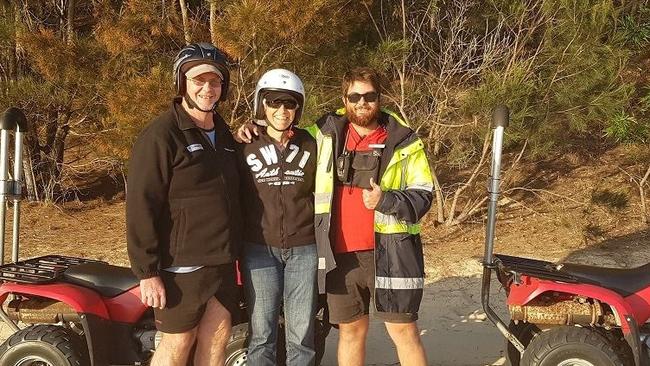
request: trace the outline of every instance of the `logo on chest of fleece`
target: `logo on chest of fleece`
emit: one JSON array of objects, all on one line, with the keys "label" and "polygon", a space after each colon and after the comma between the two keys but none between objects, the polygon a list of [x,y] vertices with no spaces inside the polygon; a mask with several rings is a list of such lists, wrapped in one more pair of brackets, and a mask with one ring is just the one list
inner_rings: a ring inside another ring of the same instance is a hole
[{"label": "logo on chest of fleece", "polygon": [[273,144],[270,144],[259,148],[259,154],[251,153],[246,157],[246,161],[254,175],[257,183],[266,183],[269,185],[287,185],[296,184],[296,182],[304,182],[304,169],[311,155],[310,151],[301,151],[297,145],[291,144],[287,147],[286,154],[284,161],[287,165],[287,170],[281,172],[281,166],[279,166],[279,157],[277,151]]}]

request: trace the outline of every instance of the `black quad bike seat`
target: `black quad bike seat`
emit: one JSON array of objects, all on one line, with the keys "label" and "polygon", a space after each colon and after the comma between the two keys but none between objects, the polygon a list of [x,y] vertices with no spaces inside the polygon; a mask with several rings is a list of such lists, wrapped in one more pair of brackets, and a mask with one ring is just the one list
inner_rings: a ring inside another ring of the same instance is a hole
[{"label": "black quad bike seat", "polygon": [[650,263],[639,267],[626,269],[618,268],[609,268],[569,263],[554,263],[540,260],[511,256],[500,254],[495,254],[499,267],[506,272],[514,272],[544,279],[572,283],[585,283],[606,288],[626,297],[650,286]]},{"label": "black quad bike seat", "polygon": [[633,294],[645,288],[650,286],[650,263],[636,268],[607,268],[578,264],[564,263],[557,265],[558,270],[571,276],[577,279],[581,282],[597,285],[612,290],[625,297]]},{"label": "black quad bike seat", "polygon": [[91,289],[106,297],[114,297],[127,291],[138,285],[139,281],[129,268],[115,266],[103,263],[86,263],[72,266],[71,266],[63,272],[63,277],[66,282]]}]

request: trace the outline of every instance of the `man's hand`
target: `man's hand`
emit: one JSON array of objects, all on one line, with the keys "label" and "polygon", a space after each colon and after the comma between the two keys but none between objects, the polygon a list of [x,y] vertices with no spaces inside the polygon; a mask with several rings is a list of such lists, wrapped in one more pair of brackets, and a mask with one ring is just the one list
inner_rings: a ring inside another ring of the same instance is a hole
[{"label": "man's hand", "polygon": [[253,135],[259,136],[259,127],[251,122],[248,122],[239,127],[234,137],[236,141],[240,143],[244,142],[247,143],[251,143]]},{"label": "man's hand", "polygon": [[156,277],[147,278],[140,281],[141,300],[143,304],[152,307],[161,309],[165,308],[166,304],[166,297],[164,285],[160,277],[156,275]]},{"label": "man's hand", "polygon": [[374,210],[380,201],[382,197],[382,192],[380,187],[375,183],[373,178],[370,178],[370,184],[373,190],[364,189],[362,193],[363,200],[365,207],[371,210]]}]

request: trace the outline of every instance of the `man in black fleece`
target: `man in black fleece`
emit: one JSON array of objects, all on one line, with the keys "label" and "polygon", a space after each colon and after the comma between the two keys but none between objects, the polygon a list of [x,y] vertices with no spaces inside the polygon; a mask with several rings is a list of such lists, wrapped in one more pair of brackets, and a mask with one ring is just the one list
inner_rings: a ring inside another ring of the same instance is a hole
[{"label": "man in black fleece", "polygon": [[127,241],[132,270],[140,280],[142,303],[154,308],[156,327],[164,334],[150,365],[186,365],[192,346],[196,343],[194,365],[223,365],[225,349],[231,330],[231,314],[237,306],[238,292],[236,286],[234,266],[239,238],[239,177],[233,139],[225,122],[214,110],[218,101],[225,99],[229,81],[226,57],[212,44],[187,45],[179,53],[174,64],[175,87],[178,95],[170,109],[159,116],[142,131],[133,148],[129,169],[127,197]]}]

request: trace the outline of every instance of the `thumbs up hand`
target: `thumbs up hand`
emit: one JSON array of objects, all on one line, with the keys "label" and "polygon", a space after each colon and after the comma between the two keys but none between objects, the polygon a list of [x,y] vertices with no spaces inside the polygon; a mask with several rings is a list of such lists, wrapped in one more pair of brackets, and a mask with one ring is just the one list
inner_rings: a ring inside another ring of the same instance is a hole
[{"label": "thumbs up hand", "polygon": [[372,188],[371,190],[367,189],[363,189],[362,196],[365,207],[371,210],[375,209],[382,197],[382,192],[380,186],[375,183],[373,178],[370,178],[370,184]]}]

